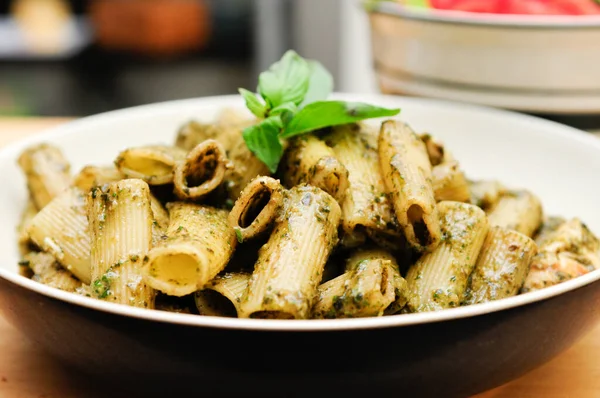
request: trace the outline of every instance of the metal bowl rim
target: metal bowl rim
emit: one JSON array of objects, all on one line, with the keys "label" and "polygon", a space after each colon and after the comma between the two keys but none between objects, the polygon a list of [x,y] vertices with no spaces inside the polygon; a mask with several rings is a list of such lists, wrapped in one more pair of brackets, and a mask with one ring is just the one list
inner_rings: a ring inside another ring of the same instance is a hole
[{"label": "metal bowl rim", "polygon": [[381,14],[411,20],[435,23],[509,29],[513,28],[520,29],[570,30],[577,29],[600,29],[600,15],[584,15],[580,16],[564,15],[527,15],[505,14],[476,13],[460,11],[429,9],[425,9],[418,7],[405,6],[392,2],[382,2],[369,9],[370,14]]}]

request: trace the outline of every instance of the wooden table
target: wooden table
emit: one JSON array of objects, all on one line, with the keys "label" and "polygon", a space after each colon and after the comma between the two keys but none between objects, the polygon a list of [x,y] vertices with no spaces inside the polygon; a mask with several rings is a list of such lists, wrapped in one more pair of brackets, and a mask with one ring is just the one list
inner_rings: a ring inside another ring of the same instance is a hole
[{"label": "wooden table", "polygon": [[[58,398],[105,397],[105,392],[91,391],[86,389],[81,381],[77,380],[51,357],[28,341],[15,329],[0,317],[0,398]],[[517,380],[503,386],[479,395],[475,398],[528,398],[532,397],[555,398],[600,398],[600,325],[576,345],[552,361]],[[65,121],[67,119],[16,119],[0,119],[0,146]]]}]

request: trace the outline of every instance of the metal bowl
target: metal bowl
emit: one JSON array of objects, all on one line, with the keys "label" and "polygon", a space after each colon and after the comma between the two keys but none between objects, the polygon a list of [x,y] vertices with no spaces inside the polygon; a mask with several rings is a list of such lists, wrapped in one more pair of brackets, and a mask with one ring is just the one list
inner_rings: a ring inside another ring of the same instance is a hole
[{"label": "metal bowl", "polygon": [[600,16],[538,16],[485,14],[406,7],[399,4],[383,2],[369,12],[373,56],[380,88],[385,93],[423,96],[455,100],[536,113],[569,114],[600,114]]}]

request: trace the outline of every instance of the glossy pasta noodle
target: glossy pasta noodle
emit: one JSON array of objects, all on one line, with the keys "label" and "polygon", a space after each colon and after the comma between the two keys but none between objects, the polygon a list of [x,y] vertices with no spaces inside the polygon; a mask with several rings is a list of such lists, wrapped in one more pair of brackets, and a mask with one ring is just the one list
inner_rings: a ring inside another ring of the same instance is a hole
[{"label": "glossy pasta noodle", "polygon": [[439,243],[440,237],[439,215],[437,211],[432,182],[432,166],[424,143],[409,126],[397,121],[390,120],[382,123],[379,138],[379,160],[383,179],[387,192],[390,196],[395,212],[396,217],[406,236],[408,243],[418,251],[433,251]]},{"label": "glossy pasta noodle", "polygon": [[99,164],[83,164],[72,177],[70,160],[55,145],[41,144],[25,149],[17,161],[29,190],[16,234],[22,259],[19,264],[22,274],[49,287],[113,303],[152,310],[183,312],[190,315],[272,319],[323,319],[395,316],[488,302],[554,285],[600,268],[600,241],[581,220],[545,215],[541,200],[527,187],[512,187],[494,179],[474,180],[448,146],[433,135],[414,131],[396,118],[375,123],[355,123],[326,128],[282,142],[280,166],[274,174],[247,146],[241,131],[259,121],[248,114],[228,109],[218,114],[214,122],[185,120],[163,140],[172,146],[140,141],[132,148],[122,148]]},{"label": "glossy pasta noodle", "polygon": [[326,262],[337,242],[337,231],[342,211],[335,199],[321,189],[306,185],[293,187],[286,195],[282,211],[268,242],[260,249],[259,257],[240,307],[242,317],[297,319],[308,318]]},{"label": "glossy pasta noodle", "polygon": [[150,249],[152,241],[152,222],[154,218],[150,202],[150,191],[147,183],[139,179],[125,179],[102,187],[92,188],[87,199],[87,215],[89,222],[89,231],[91,239],[91,262],[92,292],[101,299],[143,308],[153,308],[155,291],[142,280],[142,262]]},{"label": "glossy pasta noodle", "polygon": [[325,142],[332,148],[335,155],[348,172],[348,186],[346,194],[343,200],[340,204],[342,212],[341,227],[342,232],[341,241],[342,245],[348,247],[357,247],[370,240],[391,250],[399,250],[405,247],[405,240],[395,215],[385,187],[379,165],[379,157],[377,149],[377,129],[365,124],[352,124],[334,128],[324,136]]}]

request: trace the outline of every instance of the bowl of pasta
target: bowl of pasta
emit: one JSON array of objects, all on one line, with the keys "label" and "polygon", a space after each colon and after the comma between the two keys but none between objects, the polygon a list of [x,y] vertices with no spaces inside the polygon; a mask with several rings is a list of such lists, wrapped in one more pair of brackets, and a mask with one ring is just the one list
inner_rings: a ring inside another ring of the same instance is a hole
[{"label": "bowl of pasta", "polygon": [[[475,106],[434,100],[374,95],[335,95],[332,100],[302,104],[279,114],[277,102],[263,90],[266,102],[244,93],[249,112],[240,96],[211,97],[154,104],[83,118],[0,150],[3,190],[0,194],[1,233],[0,306],[3,315],[33,341],[93,381],[111,381],[134,393],[182,393],[200,389],[208,395],[299,396],[328,394],[354,396],[395,391],[410,396],[462,397],[495,387],[536,368],[569,347],[600,320],[599,248],[600,216],[596,203],[600,185],[593,183],[600,166],[600,141],[572,128],[528,116]],[[276,129],[276,140],[268,141],[269,125]],[[341,105],[345,111],[340,119],[332,119]],[[259,149],[252,140],[255,134],[261,138]]]}]

